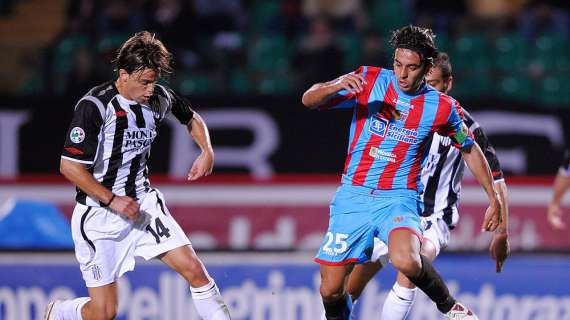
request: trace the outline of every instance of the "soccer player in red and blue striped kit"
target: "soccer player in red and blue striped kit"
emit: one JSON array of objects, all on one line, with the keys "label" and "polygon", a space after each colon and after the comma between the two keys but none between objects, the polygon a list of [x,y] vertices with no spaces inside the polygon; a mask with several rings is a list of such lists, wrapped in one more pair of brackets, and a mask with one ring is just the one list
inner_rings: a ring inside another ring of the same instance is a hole
[{"label": "soccer player in red and blue striped kit", "polygon": [[431,68],[437,52],[432,30],[409,25],[394,32],[390,43],[395,49],[393,70],[376,67],[360,67],[355,71],[328,82],[315,84],[303,94],[302,102],[305,106],[322,110],[353,107],[354,113],[350,130],[348,151],[341,185],[331,203],[329,227],[315,260],[321,265],[321,293],[327,319],[349,319],[351,312],[351,301],[345,290],[346,279],[355,265],[370,260],[375,236],[387,244],[392,265],[406,276],[431,299],[448,319],[477,319],[473,312],[453,298],[440,275],[435,270],[428,259],[420,255],[422,232],[420,217],[423,207],[420,195],[423,190],[420,175],[429,136],[434,132],[450,137],[488,196],[490,203],[481,229],[493,232],[501,222],[499,198],[494,188],[492,175],[482,152],[464,123],[460,105],[456,100],[426,85],[424,78]]}]

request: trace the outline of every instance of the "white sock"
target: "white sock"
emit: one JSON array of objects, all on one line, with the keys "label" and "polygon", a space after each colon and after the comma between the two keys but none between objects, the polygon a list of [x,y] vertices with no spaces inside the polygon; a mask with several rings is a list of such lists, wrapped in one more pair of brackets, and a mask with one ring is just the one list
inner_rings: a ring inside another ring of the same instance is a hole
[{"label": "white sock", "polygon": [[56,311],[56,318],[59,320],[83,320],[81,314],[81,310],[84,305],[91,299],[87,297],[81,297],[71,300],[65,300],[60,302]]},{"label": "white sock", "polygon": [[417,290],[417,288],[411,289],[400,286],[398,283],[395,283],[393,287],[390,291],[384,303],[382,311],[382,320],[404,320],[407,316],[411,309],[414,301]]},{"label": "white sock", "polygon": [[214,281],[210,278],[210,283],[204,286],[198,288],[190,287],[192,298],[197,311],[201,318],[205,320],[229,320],[230,318],[229,310],[225,304],[221,295]]}]

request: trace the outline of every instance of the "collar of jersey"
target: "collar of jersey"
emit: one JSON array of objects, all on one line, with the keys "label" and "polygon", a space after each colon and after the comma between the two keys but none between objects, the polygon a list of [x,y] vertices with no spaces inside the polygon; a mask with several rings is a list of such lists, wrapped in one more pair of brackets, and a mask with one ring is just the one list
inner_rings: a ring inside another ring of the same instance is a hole
[{"label": "collar of jersey", "polygon": [[126,103],[130,105],[134,105],[139,104],[136,101],[132,100],[130,100],[126,98],[119,93],[117,95],[118,99],[119,99]]}]

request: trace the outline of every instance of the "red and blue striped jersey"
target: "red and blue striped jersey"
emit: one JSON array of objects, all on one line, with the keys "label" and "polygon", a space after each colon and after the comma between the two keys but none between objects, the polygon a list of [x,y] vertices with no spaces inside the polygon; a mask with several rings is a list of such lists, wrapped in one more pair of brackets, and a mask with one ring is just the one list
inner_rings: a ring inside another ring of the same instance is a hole
[{"label": "red and blue striped jersey", "polygon": [[426,147],[429,136],[435,132],[451,138],[457,148],[469,148],[474,143],[471,135],[463,124],[463,116],[459,102],[427,85],[422,85],[416,95],[408,95],[399,89],[394,71],[377,67],[362,66],[355,72],[364,75],[366,83],[363,91],[356,95],[343,89],[319,106],[320,110],[344,108],[354,108],[349,137],[348,150],[342,180],[343,184],[357,185],[377,189],[412,189],[422,193],[423,187],[420,179],[422,164],[427,154]]}]

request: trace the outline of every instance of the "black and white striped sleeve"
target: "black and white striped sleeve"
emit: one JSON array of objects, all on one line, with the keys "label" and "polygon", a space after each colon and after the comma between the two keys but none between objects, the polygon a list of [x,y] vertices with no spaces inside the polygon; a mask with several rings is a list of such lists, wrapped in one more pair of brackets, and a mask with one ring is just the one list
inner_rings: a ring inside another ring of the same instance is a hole
[{"label": "black and white striped sleeve", "polygon": [[96,102],[90,99],[82,98],[76,106],[72,120],[68,130],[62,154],[62,158],[73,161],[89,165],[93,164],[97,152],[99,141],[99,137],[103,123],[104,111]]},{"label": "black and white striped sleeve", "polygon": [[473,134],[476,142],[480,147],[489,165],[495,182],[505,179],[495,150],[482,128],[464,108],[465,123]]},{"label": "black and white striped sleeve", "polygon": [[178,120],[181,124],[186,125],[190,123],[194,116],[194,112],[190,103],[187,99],[179,95],[169,88],[167,88],[168,93],[170,97],[170,110],[172,113]]}]

